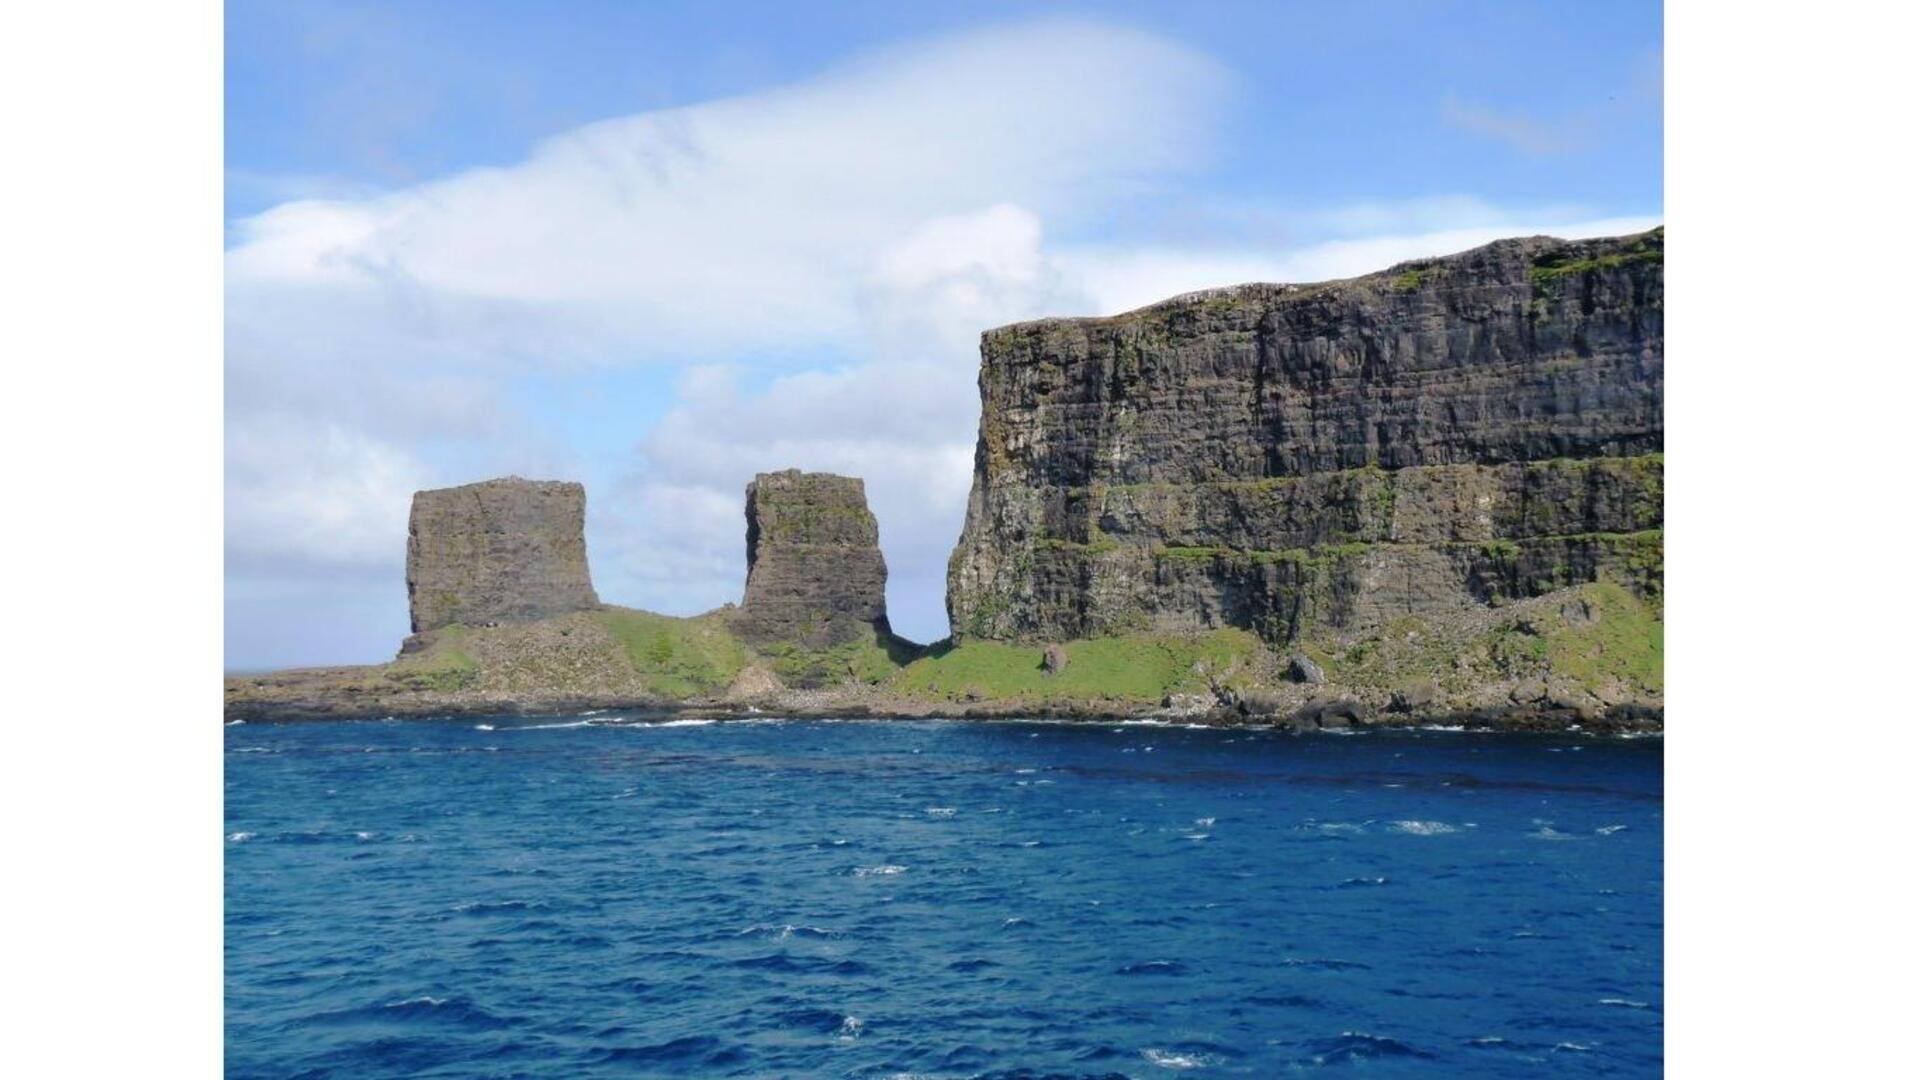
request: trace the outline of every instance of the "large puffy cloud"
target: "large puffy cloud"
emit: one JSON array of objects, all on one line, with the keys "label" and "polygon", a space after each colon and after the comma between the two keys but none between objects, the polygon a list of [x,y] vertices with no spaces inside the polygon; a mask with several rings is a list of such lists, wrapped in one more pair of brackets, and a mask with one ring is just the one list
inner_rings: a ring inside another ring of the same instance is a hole
[{"label": "large puffy cloud", "polygon": [[[983,328],[1044,314],[1109,314],[1191,289],[1251,280],[1312,280],[1359,272],[1521,231],[1618,232],[1638,223],[1578,223],[1575,210],[1523,220],[1467,199],[1360,205],[1312,217],[1276,215],[1288,237],[1321,237],[1311,246],[1074,244],[1112,210],[1204,160],[1228,78],[1208,60],[1166,40],[1095,24],[1050,21],[890,51],[795,87],[589,125],[542,142],[518,165],[473,170],[395,192],[287,203],[235,225],[227,265],[229,663],[377,659],[406,627],[400,568],[408,492],[503,473],[581,478],[589,484],[589,548],[603,598],[686,614],[738,597],[744,572],[741,490],[755,472],[795,466],[863,475],[883,530],[897,626],[922,639],[944,635],[943,569],[963,516],[977,420],[976,345]],[[570,387],[618,371],[658,373],[659,395],[617,439],[570,402]]]}]

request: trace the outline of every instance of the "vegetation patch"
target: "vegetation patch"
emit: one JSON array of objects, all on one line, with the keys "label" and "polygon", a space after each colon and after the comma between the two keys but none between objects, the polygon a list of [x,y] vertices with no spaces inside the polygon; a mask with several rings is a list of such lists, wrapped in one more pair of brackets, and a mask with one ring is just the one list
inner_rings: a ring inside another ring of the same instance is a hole
[{"label": "vegetation patch", "polygon": [[1358,687],[1395,689],[1427,682],[1453,692],[1506,680],[1559,679],[1593,691],[1613,682],[1656,696],[1664,690],[1664,626],[1658,604],[1642,600],[1618,583],[1600,581],[1565,590],[1509,610],[1489,622],[1448,625],[1448,620],[1406,616],[1353,640],[1326,638],[1300,643],[1299,648],[1323,667],[1333,681]]},{"label": "vegetation patch", "polygon": [[1224,629],[1190,636],[1138,634],[1075,641],[1062,645],[1069,661],[1063,670],[1050,676],[1043,669],[1045,646],[991,641],[936,645],[898,673],[888,685],[899,692],[953,699],[1098,699],[1157,702],[1169,694],[1206,691],[1212,678],[1229,676],[1263,653],[1264,647],[1256,635],[1238,629]]},{"label": "vegetation patch", "polygon": [[1545,655],[1549,670],[1590,687],[1609,679],[1619,679],[1656,694],[1664,693],[1664,623],[1657,608],[1640,600],[1616,583],[1600,582],[1579,589],[1580,600],[1587,606],[1583,618],[1566,620],[1543,635]]},{"label": "vegetation patch", "polygon": [[728,686],[746,663],[747,652],[743,644],[728,631],[717,614],[679,618],[637,610],[616,608],[598,612],[598,618],[624,651],[633,668],[650,691],[664,696],[685,698],[716,692]]},{"label": "vegetation patch", "polygon": [[449,626],[435,633],[433,640],[426,649],[400,657],[384,667],[384,677],[409,689],[440,692],[451,692],[468,688],[478,680],[480,667],[474,656],[462,646],[469,632],[465,627]]},{"label": "vegetation patch", "polygon": [[1543,256],[1535,261],[1530,272],[1533,282],[1537,285],[1547,284],[1596,270],[1622,267],[1642,263],[1662,263],[1664,259],[1663,229],[1656,229],[1649,235],[1641,238],[1624,250],[1584,259],[1571,258],[1567,252],[1556,252]]},{"label": "vegetation patch", "polygon": [[761,647],[759,651],[775,674],[789,686],[808,688],[841,684],[850,681],[871,685],[884,682],[921,654],[921,647],[896,636],[875,634],[823,650],[810,650],[796,644],[783,643]]}]

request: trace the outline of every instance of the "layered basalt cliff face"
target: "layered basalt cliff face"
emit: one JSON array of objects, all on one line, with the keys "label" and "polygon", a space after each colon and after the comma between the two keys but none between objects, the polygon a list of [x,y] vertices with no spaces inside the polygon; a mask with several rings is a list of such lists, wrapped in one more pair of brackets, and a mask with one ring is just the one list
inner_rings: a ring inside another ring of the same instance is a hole
[{"label": "layered basalt cliff face", "polygon": [[1608,578],[1657,603],[1663,586],[1663,234],[1573,242],[1544,238],[1509,240],[1450,257],[1410,262],[1367,277],[1308,286],[1254,285],[1196,293],[1113,318],[1038,320],[983,334],[981,429],[966,526],[949,568],[948,608],[956,638],[1064,640],[1137,630],[1251,629],[1272,643],[1373,629],[1399,616],[1458,612]]},{"label": "layered basalt cliff face", "polygon": [[789,644],[812,650],[829,649],[852,642],[890,636],[885,603],[886,566],[878,544],[878,524],[866,503],[862,480],[830,474],[788,470],[758,475],[748,487],[746,505],[748,574],[743,602],[732,620],[739,634],[754,645]]},{"label": "layered basalt cliff face", "polygon": [[510,476],[453,488],[420,491],[414,495],[409,523],[406,573],[413,632],[420,633],[454,625],[479,626],[496,622],[526,622],[601,606],[589,576],[584,539],[585,491],[579,482],[532,481]]}]

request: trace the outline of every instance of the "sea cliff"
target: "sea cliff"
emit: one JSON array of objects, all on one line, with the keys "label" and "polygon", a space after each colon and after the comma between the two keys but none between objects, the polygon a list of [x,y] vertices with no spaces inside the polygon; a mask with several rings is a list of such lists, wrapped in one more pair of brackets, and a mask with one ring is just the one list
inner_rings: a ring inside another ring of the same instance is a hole
[{"label": "sea cliff", "polygon": [[1216,723],[1277,722],[1304,729],[1429,721],[1500,727],[1658,728],[1663,718],[1663,233],[1598,240],[1514,239],[1341,282],[1214,288],[1109,318],[1039,320],[982,335],[980,435],[965,527],[948,569],[952,638],[924,647],[897,638],[887,622],[881,534],[858,479],[791,470],[757,476],[745,493],[747,576],[742,603],[684,619],[601,603],[590,582],[582,532],[586,495],[578,484],[502,480],[418,495],[407,548],[414,633],[391,664],[229,678],[225,709],[230,719],[631,709],[700,714],[1066,716],[1161,716]]}]

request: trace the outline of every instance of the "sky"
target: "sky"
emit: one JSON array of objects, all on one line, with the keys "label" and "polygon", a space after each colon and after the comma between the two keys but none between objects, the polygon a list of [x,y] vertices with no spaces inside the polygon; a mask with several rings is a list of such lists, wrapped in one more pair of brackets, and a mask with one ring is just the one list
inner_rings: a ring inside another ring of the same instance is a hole
[{"label": "sky", "polygon": [[1325,281],[1515,235],[1608,236],[1662,222],[1662,29],[1659,3],[1381,3],[553,3],[231,0],[226,7],[225,373],[226,665],[229,670],[387,660],[406,633],[405,526],[412,491],[510,474],[585,482],[592,577],[603,601],[686,615],[738,600],[745,580],[743,488],[756,472],[793,467],[863,476],[880,525],[895,630],[922,642],[945,636],[944,568],[963,521],[978,418],[978,334],[1027,317],[1111,314],[1195,289],[1254,281]]}]

